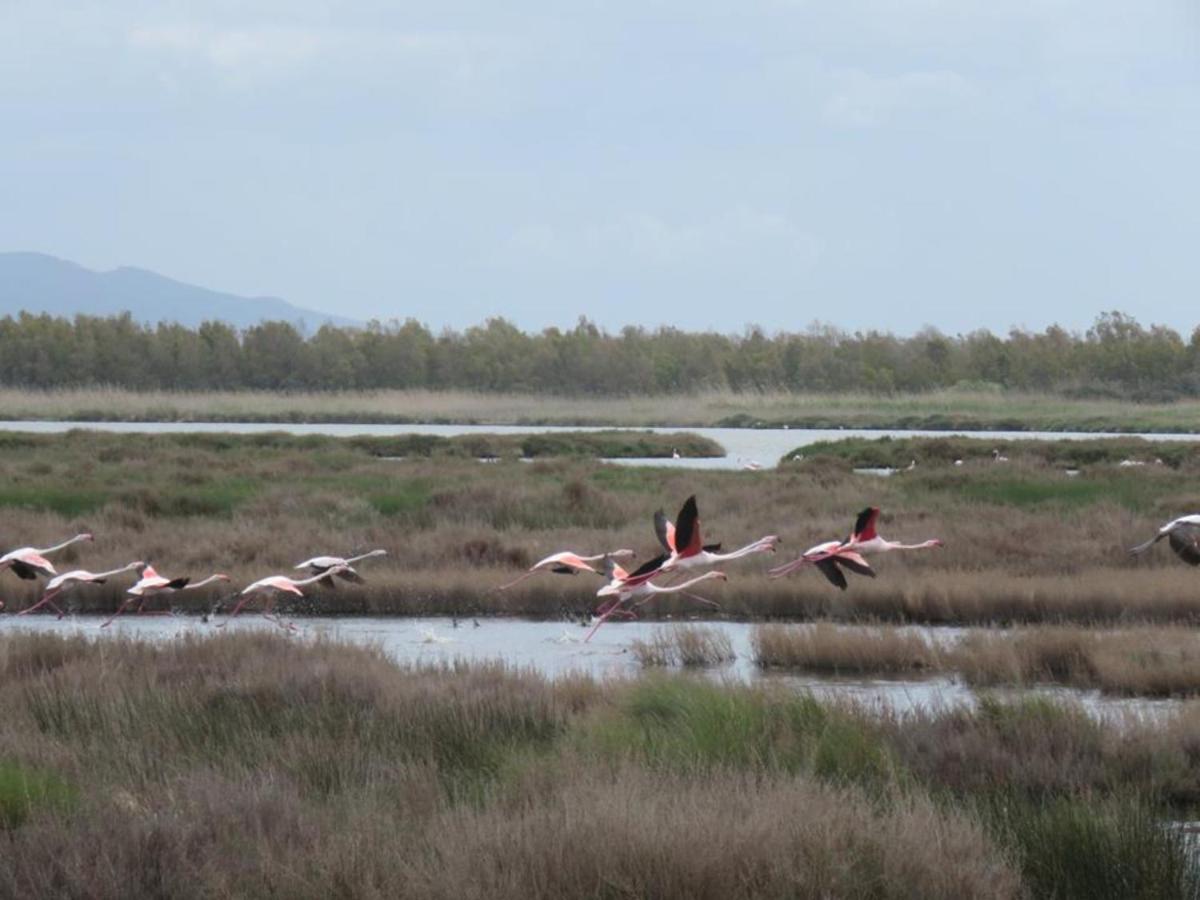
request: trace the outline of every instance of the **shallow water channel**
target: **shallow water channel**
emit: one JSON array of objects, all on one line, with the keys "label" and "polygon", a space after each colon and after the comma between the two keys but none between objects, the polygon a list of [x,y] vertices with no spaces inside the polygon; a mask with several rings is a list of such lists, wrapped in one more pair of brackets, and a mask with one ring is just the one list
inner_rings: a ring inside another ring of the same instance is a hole
[{"label": "shallow water channel", "polygon": [[689,433],[714,440],[726,450],[725,457],[701,458],[630,458],[611,461],[627,465],[648,465],[695,469],[741,469],[753,467],[773,468],[783,456],[815,442],[854,438],[887,438],[964,436],[993,441],[1074,439],[1083,440],[1111,437],[1140,437],[1150,440],[1200,440],[1200,434],[1124,434],[1093,432],[872,430],[854,429],[785,429],[660,427],[654,428],[603,428],[595,427],[408,424],[404,425],[251,423],[0,421],[0,431],[59,433],[79,429],[118,433],[236,433],[245,434],[281,432],[299,435],[356,436],[389,436],[418,434],[448,437],[471,434],[517,435],[522,434],[626,430],[662,433]]},{"label": "shallow water channel", "polygon": [[[628,678],[644,672],[631,650],[635,640],[647,640],[660,630],[677,626],[660,622],[610,622],[598,630],[590,642],[583,643],[589,629],[576,623],[505,618],[337,618],[297,616],[285,619],[298,629],[292,633],[299,640],[328,639],[380,647],[397,662],[440,664],[457,660],[498,661],[519,668],[531,669],[552,678],[579,672],[599,678]],[[737,658],[732,662],[700,671],[697,676],[722,681],[772,683],[791,689],[809,691],[821,699],[845,699],[898,712],[975,705],[978,696],[973,689],[954,678],[894,679],[763,672],[753,662],[751,635],[755,622],[696,622],[727,634]],[[195,617],[125,615],[103,630],[100,616],[72,616],[62,622],[51,616],[0,617],[0,633],[19,631],[79,635],[99,640],[127,637],[156,640],[221,633],[212,625]],[[1183,700],[1114,697],[1065,687],[1049,686],[1027,689],[989,689],[988,695],[1002,698],[1033,694],[1076,701],[1093,714],[1104,718],[1125,716],[1158,717],[1176,710]],[[966,630],[952,627],[911,626],[899,630],[913,630],[938,643],[955,642]],[[225,631],[259,629],[278,631],[280,627],[252,613],[232,621]]]}]

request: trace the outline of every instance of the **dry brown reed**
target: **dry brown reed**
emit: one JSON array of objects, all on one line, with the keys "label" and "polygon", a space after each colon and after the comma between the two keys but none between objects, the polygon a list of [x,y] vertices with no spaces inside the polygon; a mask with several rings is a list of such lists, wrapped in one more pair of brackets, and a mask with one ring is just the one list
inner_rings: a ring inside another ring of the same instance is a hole
[{"label": "dry brown reed", "polygon": [[827,623],[817,623],[811,626],[759,625],[752,632],[752,643],[756,665],[765,668],[783,668],[836,674],[859,673],[923,673],[940,669],[939,651],[932,642],[916,632],[874,627],[845,627]]},{"label": "dry brown reed", "polygon": [[716,629],[702,626],[674,626],[659,629],[647,640],[634,640],[630,649],[642,667],[659,667],[680,666],[688,668],[704,668],[722,665],[736,659],[729,634]]},{"label": "dry brown reed", "polygon": [[[772,532],[784,540],[775,558],[752,557],[727,566],[731,581],[713,591],[723,614],[731,617],[974,624],[1196,622],[1195,575],[1164,547],[1135,560],[1124,551],[1172,515],[1200,504],[1200,479],[1195,472],[1107,472],[1074,481],[1047,467],[1015,467],[1002,477],[992,470],[951,474],[915,472],[889,479],[866,478],[838,467],[751,473],[633,469],[572,460],[482,465],[468,459],[384,461],[351,444],[240,439],[225,435],[143,438],[78,433],[44,444],[5,443],[0,458],[0,547],[51,544],[84,528],[96,532],[96,543],[67,550],[55,562],[97,569],[145,558],[172,576],[227,572],[238,585],[281,571],[316,553],[349,553],[383,546],[390,555],[362,564],[367,586],[314,590],[294,610],[351,614],[510,614],[543,617],[578,616],[594,609],[598,578],[539,575],[504,593],[494,590],[544,555],[567,548],[589,553],[622,547],[635,548],[643,560],[658,552],[649,518],[659,505],[671,511],[690,493],[699,496],[706,538],[732,548]],[[773,582],[764,570],[818,541],[844,534],[855,512],[870,503],[884,507],[883,533],[906,541],[943,537],[946,549],[886,555],[877,559],[878,579],[853,578],[848,591],[836,591],[811,569]],[[113,610],[125,583],[116,578],[105,586],[80,588],[64,599],[77,612]],[[0,573],[0,595],[11,611],[32,603],[37,587]],[[644,606],[649,616],[703,612],[677,594]],[[178,608],[201,612],[221,596],[215,591],[172,598]]]}]

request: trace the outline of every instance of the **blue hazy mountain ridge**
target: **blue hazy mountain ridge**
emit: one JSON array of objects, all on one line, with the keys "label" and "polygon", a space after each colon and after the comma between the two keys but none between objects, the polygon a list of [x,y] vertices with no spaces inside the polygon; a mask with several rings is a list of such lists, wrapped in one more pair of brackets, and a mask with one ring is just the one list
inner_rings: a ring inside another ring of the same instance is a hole
[{"label": "blue hazy mountain ridge", "polygon": [[207,320],[221,320],[237,327],[247,327],[265,321],[303,322],[304,329],[312,332],[327,322],[337,325],[361,325],[356,320],[296,306],[276,297],[245,297],[187,284],[141,268],[123,267],[102,273],[46,254],[22,252],[0,252],[0,316],[15,315],[23,311],[71,318],[76,315],[111,316],[128,311],[136,321],[149,323],[172,322],[193,327]]}]

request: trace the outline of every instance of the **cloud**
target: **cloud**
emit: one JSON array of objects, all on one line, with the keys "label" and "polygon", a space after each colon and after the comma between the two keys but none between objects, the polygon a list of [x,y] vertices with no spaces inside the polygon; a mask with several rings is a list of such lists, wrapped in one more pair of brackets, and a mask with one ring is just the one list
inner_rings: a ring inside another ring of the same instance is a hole
[{"label": "cloud", "polygon": [[867,128],[879,126],[902,116],[944,111],[962,106],[975,98],[978,92],[970,81],[958,73],[947,70],[905,73],[897,76],[874,76],[860,69],[846,69],[833,73],[834,93],[826,99],[823,109],[824,116],[835,124],[855,128]]}]

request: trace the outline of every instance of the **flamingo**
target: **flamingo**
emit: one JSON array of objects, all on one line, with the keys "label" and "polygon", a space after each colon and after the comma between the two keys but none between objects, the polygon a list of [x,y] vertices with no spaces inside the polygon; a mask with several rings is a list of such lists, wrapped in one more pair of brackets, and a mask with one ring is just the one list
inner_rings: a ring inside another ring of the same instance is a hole
[{"label": "flamingo", "polygon": [[1162,538],[1167,537],[1172,549],[1180,559],[1193,566],[1200,565],[1200,514],[1192,514],[1177,518],[1163,525],[1151,539],[1130,549],[1130,555],[1139,555],[1149,549]]},{"label": "flamingo", "polygon": [[314,574],[322,574],[331,569],[337,567],[345,569],[337,575],[344,580],[359,584],[365,583],[364,579],[351,567],[352,563],[369,558],[386,555],[387,551],[383,549],[377,549],[349,558],[345,558],[333,556],[317,556],[296,565],[295,569],[307,569]]},{"label": "flamingo", "polygon": [[701,535],[700,524],[695,496],[689,497],[681,509],[674,526],[660,509],[655,515],[655,532],[660,542],[670,555],[660,568],[664,572],[716,565],[758,553],[774,552],[779,539],[776,535],[765,536],[737,550],[719,554],[720,544],[703,545]]},{"label": "flamingo", "polygon": [[849,586],[842,568],[861,575],[874,578],[875,572],[863,556],[845,542],[838,540],[832,540],[811,547],[795,560],[772,569],[768,573],[771,578],[782,577],[808,565],[813,565],[836,587],[844,590]]},{"label": "flamingo", "polygon": [[[639,607],[657,595],[668,593],[680,593],[718,609],[718,604],[688,591],[690,587],[705,581],[717,579],[725,581],[728,577],[720,571],[709,571],[679,584],[668,586],[654,585],[651,579],[661,572],[660,565],[667,557],[661,556],[632,573],[627,573],[610,560],[609,567],[612,579],[596,593],[598,597],[612,597],[612,600],[597,610],[599,620],[585,638],[585,644],[606,620],[619,611],[625,602],[642,597],[634,606]],[[624,611],[631,617],[635,615],[630,611]]]},{"label": "flamingo", "polygon": [[170,580],[158,574],[152,566],[146,565],[139,572],[140,580],[126,592],[128,596],[113,615],[101,624],[101,628],[107,627],[135,601],[141,599],[136,612],[142,613],[146,601],[149,597],[162,593],[171,593],[184,590],[194,590],[218,581],[225,582],[231,581],[228,575],[217,573],[197,583],[189,583],[190,579],[186,577]]},{"label": "flamingo", "polygon": [[41,598],[31,606],[19,612],[18,615],[25,615],[33,612],[44,605],[48,605],[57,612],[60,619],[65,615],[53,600],[75,583],[104,583],[107,578],[137,569],[143,568],[146,564],[139,560],[122,567],[105,572],[95,573],[85,570],[74,570],[55,576],[48,581]]},{"label": "flamingo", "polygon": [[34,580],[39,574],[50,579],[58,574],[52,564],[45,558],[45,554],[50,554],[82,541],[90,541],[94,539],[92,533],[81,533],[57,545],[42,549],[27,547],[14,550],[0,557],[0,571],[9,568],[19,577],[26,580]]},{"label": "flamingo", "polygon": [[637,553],[629,549],[618,549],[605,554],[590,556],[582,556],[571,551],[564,551],[553,554],[537,562],[518,578],[499,587],[498,590],[506,590],[543,570],[558,574],[574,574],[585,571],[600,575],[604,573],[592,567],[589,563],[600,562],[610,559],[635,558]]},{"label": "flamingo", "polygon": [[868,507],[858,514],[852,533],[844,545],[864,555],[872,553],[902,550],[915,550],[939,548],[945,546],[940,539],[931,539],[915,544],[905,544],[901,542],[888,540],[879,535],[876,530],[880,509],[876,507]]},{"label": "flamingo", "polygon": [[[262,615],[269,620],[284,627],[271,613],[275,596],[280,593],[290,593],[303,596],[300,587],[318,582],[324,579],[342,575],[343,566],[335,566],[325,571],[307,579],[298,580],[282,575],[269,576],[252,583],[233,597],[240,598],[226,621],[215,626],[220,628],[225,627],[230,619],[236,616],[247,603],[259,596],[263,596],[265,600]],[[288,622],[287,627],[295,631],[295,626]]]}]

